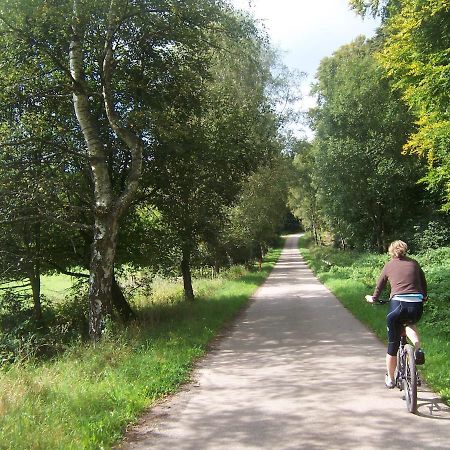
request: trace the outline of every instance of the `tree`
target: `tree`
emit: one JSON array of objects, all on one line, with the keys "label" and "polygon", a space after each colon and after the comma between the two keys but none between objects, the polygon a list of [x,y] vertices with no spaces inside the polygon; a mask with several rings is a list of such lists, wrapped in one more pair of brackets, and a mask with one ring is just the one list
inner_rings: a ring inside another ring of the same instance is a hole
[{"label": "tree", "polygon": [[261,166],[243,182],[241,191],[235,204],[229,208],[228,217],[229,222],[225,230],[225,239],[228,248],[240,248],[245,250],[244,256],[248,259],[258,258],[260,265],[266,250],[270,243],[274,241],[286,216],[287,206],[288,185],[291,172],[291,160],[285,157],[277,156],[267,163]]},{"label": "tree", "polygon": [[318,82],[315,88],[319,106],[313,113],[313,120],[316,131],[314,180],[321,209],[334,233],[354,245],[375,247],[383,252],[387,242],[419,208],[420,189],[415,185],[422,172],[416,161],[400,153],[412,126],[412,119],[404,105],[392,90],[389,81],[373,56],[377,42],[367,42],[362,37],[336,51],[333,56],[322,60],[317,75]]},{"label": "tree", "polygon": [[318,190],[313,178],[315,161],[315,157],[313,145],[307,141],[298,141],[293,147],[294,154],[293,165],[294,172],[290,185],[288,203],[295,216],[301,221],[305,228],[311,231],[316,244],[320,244],[321,240],[320,236],[322,225],[322,221],[320,209],[318,202],[317,193]]},{"label": "tree", "polygon": [[444,210],[450,210],[450,115],[448,107],[450,100],[449,86],[450,74],[449,50],[450,46],[450,6],[447,0],[441,0],[429,2],[417,0],[387,1],[381,5],[373,0],[368,6],[362,1],[353,0],[352,4],[359,12],[364,14],[370,6],[372,13],[379,13],[382,9],[386,12],[382,29],[385,39],[378,55],[379,60],[393,81],[393,88],[400,91],[405,101],[413,111],[417,119],[417,129],[409,138],[404,147],[405,151],[425,158],[428,164],[428,170],[424,179],[430,188],[442,194]]},{"label": "tree", "polygon": [[148,183],[147,188],[153,190],[151,202],[161,214],[172,234],[180,252],[180,266],[184,284],[185,299],[193,301],[194,297],[191,273],[191,257],[201,240],[214,247],[218,235],[224,224],[226,207],[234,201],[239,191],[242,179],[276,152],[277,118],[265,91],[271,81],[270,68],[267,61],[265,44],[258,32],[248,20],[231,13],[225,16],[223,28],[209,31],[208,37],[215,51],[209,51],[210,65],[206,74],[194,74],[182,68],[181,77],[191,81],[176,91],[176,100],[168,105],[162,103],[162,108],[154,118],[156,125],[154,129],[155,143],[150,157],[153,163],[146,167]]},{"label": "tree", "polygon": [[[93,238],[91,253],[89,290],[90,306],[89,331],[92,338],[97,341],[101,334],[103,317],[111,312],[111,304],[114,264],[120,220],[125,214],[136,194],[142,168],[142,156],[145,145],[151,141],[149,121],[154,103],[152,93],[162,91],[171,82],[170,71],[165,72],[181,54],[194,55],[202,42],[204,28],[215,20],[219,3],[193,0],[186,2],[154,1],[143,0],[126,2],[100,0],[91,2],[76,0],[57,3],[22,1],[4,1],[0,13],[1,33],[4,45],[2,53],[10,69],[2,79],[8,93],[12,94],[18,89],[23,98],[31,98],[36,106],[58,95],[64,103],[71,96],[75,115],[64,121],[66,131],[77,144],[77,151],[83,152],[89,165],[92,193],[91,201]],[[190,58],[201,67],[202,59]],[[35,77],[28,77],[30,70],[36,73]],[[27,108],[25,101],[18,108]]]},{"label": "tree", "polygon": [[84,183],[86,168],[83,155],[77,151],[74,141],[63,132],[74,125],[74,121],[67,120],[70,104],[64,100],[64,94],[56,94],[50,77],[29,77],[29,67],[25,64],[30,52],[27,46],[12,48],[7,36],[3,34],[0,39],[2,44],[2,70],[0,74],[1,97],[0,118],[0,249],[0,280],[8,282],[15,281],[22,285],[24,279],[28,279],[31,287],[36,319],[42,324],[40,274],[50,270],[61,270],[69,265],[80,265],[78,252],[75,264],[73,264],[75,249],[82,248],[83,234],[90,232],[85,217],[90,217],[89,194],[84,195],[73,190],[74,185],[81,187],[89,183]]}]

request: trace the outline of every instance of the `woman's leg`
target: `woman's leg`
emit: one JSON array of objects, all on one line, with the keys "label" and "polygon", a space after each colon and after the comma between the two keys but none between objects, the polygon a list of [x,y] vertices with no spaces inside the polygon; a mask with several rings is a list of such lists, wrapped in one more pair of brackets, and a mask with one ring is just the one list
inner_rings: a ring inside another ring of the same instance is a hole
[{"label": "woman's leg", "polygon": [[410,325],[406,327],[406,333],[408,338],[412,343],[414,346],[416,350],[420,348],[420,341],[416,325]]},{"label": "woman's leg", "polygon": [[388,378],[385,384],[389,387],[395,387],[395,371],[397,363],[397,352],[399,347],[401,330],[402,327],[398,320],[398,318],[401,312],[401,305],[399,301],[393,300],[390,303],[390,310],[387,316],[388,346],[386,357],[386,370]]},{"label": "woman's leg", "polygon": [[388,354],[386,354],[386,367],[388,376],[390,381],[394,383],[395,377],[395,371],[397,364],[397,356],[393,356]]},{"label": "woman's leg", "polygon": [[414,346],[415,350],[415,354],[416,364],[424,364],[425,360],[425,356],[424,353],[420,347],[420,341],[419,334],[417,328],[415,324],[419,321],[422,315],[423,311],[423,306],[422,302],[418,303],[412,303],[406,304],[404,308],[402,306],[402,319],[411,321],[413,324],[406,327],[406,333],[408,338]]}]

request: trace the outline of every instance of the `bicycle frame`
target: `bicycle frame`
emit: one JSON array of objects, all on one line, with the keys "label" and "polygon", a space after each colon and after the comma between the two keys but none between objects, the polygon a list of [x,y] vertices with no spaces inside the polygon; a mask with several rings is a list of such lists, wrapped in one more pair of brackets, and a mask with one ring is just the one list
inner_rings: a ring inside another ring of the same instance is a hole
[{"label": "bicycle frame", "polygon": [[[415,350],[413,346],[407,342],[406,333],[406,327],[412,325],[412,323],[402,323],[402,328],[399,348],[397,354],[397,366],[395,380],[396,387],[405,392],[406,405],[409,412],[416,413],[417,409],[417,386],[422,385],[416,368],[415,357]],[[379,300],[376,302],[370,302],[366,297],[366,301],[375,305],[386,304],[391,300]]]}]

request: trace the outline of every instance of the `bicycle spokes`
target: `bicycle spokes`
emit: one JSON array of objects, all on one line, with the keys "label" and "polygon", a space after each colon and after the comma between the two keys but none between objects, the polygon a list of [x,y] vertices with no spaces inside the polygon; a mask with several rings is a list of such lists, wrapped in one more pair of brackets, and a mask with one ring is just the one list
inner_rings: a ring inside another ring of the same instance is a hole
[{"label": "bicycle spokes", "polygon": [[411,345],[407,344],[404,348],[404,358],[402,358],[404,362],[403,382],[403,386],[405,391],[405,396],[407,407],[409,412],[415,413],[417,408],[417,375],[414,356],[414,350]]}]

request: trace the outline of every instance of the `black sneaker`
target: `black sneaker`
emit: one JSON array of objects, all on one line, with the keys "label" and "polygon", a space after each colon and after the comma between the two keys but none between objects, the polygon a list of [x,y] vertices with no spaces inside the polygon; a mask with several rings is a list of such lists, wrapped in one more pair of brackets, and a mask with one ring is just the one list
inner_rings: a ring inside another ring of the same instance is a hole
[{"label": "black sneaker", "polygon": [[422,349],[421,350],[420,348],[415,351],[415,359],[416,365],[421,365],[425,363],[425,355]]}]

